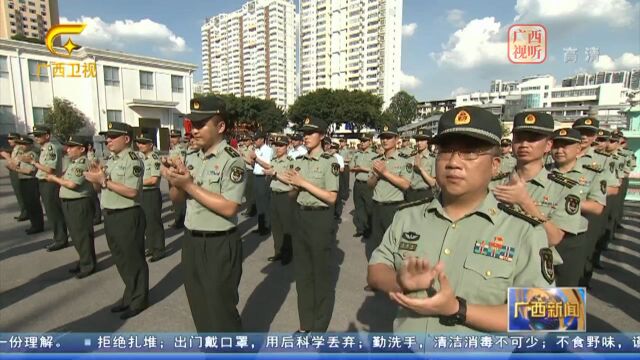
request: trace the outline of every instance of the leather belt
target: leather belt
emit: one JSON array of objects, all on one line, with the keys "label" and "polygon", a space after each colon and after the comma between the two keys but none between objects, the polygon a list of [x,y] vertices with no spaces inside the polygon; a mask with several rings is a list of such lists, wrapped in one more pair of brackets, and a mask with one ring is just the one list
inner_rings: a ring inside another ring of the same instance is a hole
[{"label": "leather belt", "polygon": [[223,236],[231,234],[237,231],[237,227],[234,227],[230,229],[225,231],[204,231],[192,230],[188,230],[191,236],[193,237],[197,237],[206,238]]}]

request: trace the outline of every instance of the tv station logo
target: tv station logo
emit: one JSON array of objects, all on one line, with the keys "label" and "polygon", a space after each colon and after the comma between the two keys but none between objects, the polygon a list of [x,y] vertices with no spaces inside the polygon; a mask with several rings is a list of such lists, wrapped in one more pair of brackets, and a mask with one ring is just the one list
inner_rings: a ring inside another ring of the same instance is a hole
[{"label": "tv station logo", "polygon": [[[96,78],[97,74],[96,62],[87,61],[76,61],[74,62],[53,62],[49,63],[43,62],[38,62],[36,70],[36,75],[39,80],[44,70],[47,77],[51,70],[52,77],[75,78]],[[59,51],[54,46],[55,39],[63,35],[76,35],[81,34],[87,25],[83,23],[71,23],[69,24],[60,24],[52,26],[47,33],[45,37],[45,45],[51,54],[63,58],[71,58],[74,51],[82,48],[78,44],[74,43],[70,36],[63,46],[67,53]]]},{"label": "tv station logo", "polygon": [[508,331],[547,332],[559,331],[564,332],[586,332],[586,288],[508,288]]},{"label": "tv station logo", "polygon": [[508,39],[507,43],[508,57],[509,61],[514,64],[541,64],[547,59],[547,30],[542,24],[512,24],[508,30]]}]

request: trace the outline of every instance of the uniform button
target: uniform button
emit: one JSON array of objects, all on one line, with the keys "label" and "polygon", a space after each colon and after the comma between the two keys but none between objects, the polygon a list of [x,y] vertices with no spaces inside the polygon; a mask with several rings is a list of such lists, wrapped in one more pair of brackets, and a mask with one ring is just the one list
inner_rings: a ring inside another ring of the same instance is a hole
[{"label": "uniform button", "polygon": [[492,273],[491,272],[490,270],[487,270],[485,273],[486,276],[489,277],[490,277]]},{"label": "uniform button", "polygon": [[444,254],[446,255],[450,255],[451,251],[451,250],[447,248],[447,249],[444,250]]},{"label": "uniform button", "polygon": [[452,225],[453,230],[454,229],[456,228],[456,224],[454,222]]}]

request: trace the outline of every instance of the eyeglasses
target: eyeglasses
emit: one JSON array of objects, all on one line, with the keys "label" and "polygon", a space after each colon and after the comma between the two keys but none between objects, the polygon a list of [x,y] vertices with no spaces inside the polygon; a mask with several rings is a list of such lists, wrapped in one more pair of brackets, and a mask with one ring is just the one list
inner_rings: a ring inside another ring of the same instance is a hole
[{"label": "eyeglasses", "polygon": [[197,129],[201,129],[206,125],[208,121],[203,121],[193,122],[192,120],[191,126],[192,124],[192,128]]},{"label": "eyeglasses", "polygon": [[612,143],[618,143],[618,140],[612,139],[610,139],[609,142]]},{"label": "eyeglasses", "polygon": [[501,147],[508,147],[512,145],[509,144],[501,144]]},{"label": "eyeglasses", "polygon": [[444,148],[440,148],[436,150],[436,156],[440,159],[444,160],[448,160],[452,158],[454,154],[458,154],[461,159],[466,161],[470,161],[478,159],[481,155],[491,155],[491,151],[482,151],[474,149],[464,149]]},{"label": "eyeglasses", "polygon": [[118,138],[124,135],[125,134],[110,134],[105,136],[107,137],[105,138],[113,140]]}]

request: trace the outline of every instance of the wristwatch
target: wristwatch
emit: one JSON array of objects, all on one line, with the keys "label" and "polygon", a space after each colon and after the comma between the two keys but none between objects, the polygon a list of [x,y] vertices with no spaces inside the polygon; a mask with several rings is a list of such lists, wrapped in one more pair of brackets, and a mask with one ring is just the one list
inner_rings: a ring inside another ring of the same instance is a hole
[{"label": "wristwatch", "polygon": [[439,319],[440,324],[447,326],[463,325],[466,321],[466,311],[467,313],[466,299],[456,296],[459,304],[459,308],[456,313],[448,316],[440,316]]},{"label": "wristwatch", "polygon": [[109,180],[109,179],[105,177],[106,178],[102,181],[101,186],[102,189],[106,189],[107,187],[107,183]]}]

